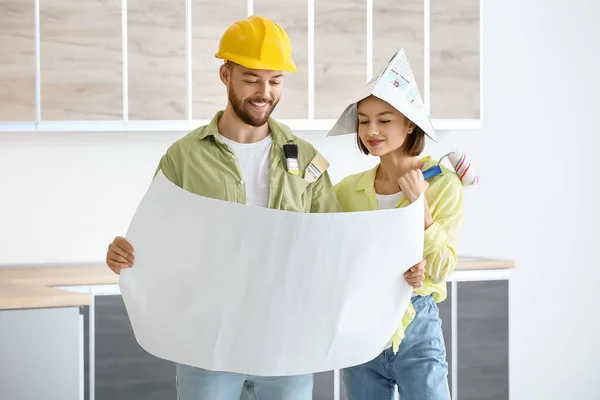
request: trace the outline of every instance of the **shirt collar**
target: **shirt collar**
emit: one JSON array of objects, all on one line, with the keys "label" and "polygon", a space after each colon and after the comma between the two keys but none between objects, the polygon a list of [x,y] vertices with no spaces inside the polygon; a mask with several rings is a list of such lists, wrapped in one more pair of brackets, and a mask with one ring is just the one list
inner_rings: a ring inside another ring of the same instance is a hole
[{"label": "shirt collar", "polygon": [[[281,146],[286,143],[294,141],[295,138],[288,126],[279,123],[270,117],[268,123],[274,142]],[[224,110],[219,110],[213,117],[208,125],[201,127],[196,130],[198,139],[203,139],[209,136],[218,136],[218,122],[224,113]]]}]

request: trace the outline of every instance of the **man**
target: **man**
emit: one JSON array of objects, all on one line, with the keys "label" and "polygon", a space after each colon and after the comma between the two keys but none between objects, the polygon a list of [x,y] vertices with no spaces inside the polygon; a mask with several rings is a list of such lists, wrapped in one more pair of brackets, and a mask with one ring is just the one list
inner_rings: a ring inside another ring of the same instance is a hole
[{"label": "man", "polygon": [[[202,196],[228,201],[297,212],[340,212],[330,178],[316,150],[308,143],[294,136],[287,127],[269,117],[280,99],[283,83],[283,72],[296,72],[296,67],[291,58],[291,43],[283,29],[266,18],[254,16],[236,22],[228,28],[221,39],[216,57],[223,59],[224,63],[219,70],[220,79],[227,88],[228,102],[225,110],[217,112],[210,123],[191,132],[173,144],[162,158],[158,167],[170,181],[184,189]],[[312,400],[313,375],[277,377],[263,377],[223,372],[210,371],[183,365],[177,365],[177,392],[180,400],[239,400],[243,386],[253,399],[266,400]],[[123,237],[117,237],[109,247],[106,262],[117,275],[124,268],[130,268],[134,265],[133,248]],[[294,162],[293,152],[297,152],[297,169],[289,170],[285,150],[292,166]],[[308,169],[314,172],[313,179],[307,179]]]}]

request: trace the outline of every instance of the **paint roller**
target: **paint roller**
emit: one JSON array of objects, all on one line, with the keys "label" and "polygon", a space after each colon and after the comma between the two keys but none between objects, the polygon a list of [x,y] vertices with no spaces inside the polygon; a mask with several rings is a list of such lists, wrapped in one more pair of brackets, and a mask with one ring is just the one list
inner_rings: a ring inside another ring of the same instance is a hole
[{"label": "paint roller", "polygon": [[443,159],[447,157],[454,170],[460,178],[464,186],[473,186],[479,182],[479,178],[471,166],[471,162],[470,161],[462,150],[458,150],[448,153],[442,157],[441,157],[437,165],[428,169],[423,172],[424,179],[427,180],[442,173],[440,165]]}]

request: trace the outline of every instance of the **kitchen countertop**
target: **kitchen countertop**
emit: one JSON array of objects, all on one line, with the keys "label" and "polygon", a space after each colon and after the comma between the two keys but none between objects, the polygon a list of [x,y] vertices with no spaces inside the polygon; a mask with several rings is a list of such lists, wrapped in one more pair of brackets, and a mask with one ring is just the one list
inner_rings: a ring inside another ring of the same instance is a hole
[{"label": "kitchen countertop", "polygon": [[[95,264],[82,266],[43,266],[37,265],[12,268],[0,269],[0,310],[84,306],[90,304],[90,295],[57,288],[54,286],[70,286],[109,285],[118,284],[119,278],[105,264]],[[514,268],[514,263],[509,260],[488,259],[479,257],[459,257],[456,271],[465,271],[509,269]]]}]

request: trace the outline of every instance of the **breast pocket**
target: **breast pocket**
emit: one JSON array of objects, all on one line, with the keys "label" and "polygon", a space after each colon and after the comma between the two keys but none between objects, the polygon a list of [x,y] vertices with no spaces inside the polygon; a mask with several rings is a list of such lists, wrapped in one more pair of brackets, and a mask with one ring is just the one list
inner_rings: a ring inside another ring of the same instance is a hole
[{"label": "breast pocket", "polygon": [[303,212],[310,212],[312,195],[312,187],[309,182],[308,182],[299,176],[288,173],[286,173],[282,195],[281,209],[286,211]]}]

